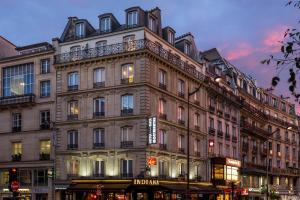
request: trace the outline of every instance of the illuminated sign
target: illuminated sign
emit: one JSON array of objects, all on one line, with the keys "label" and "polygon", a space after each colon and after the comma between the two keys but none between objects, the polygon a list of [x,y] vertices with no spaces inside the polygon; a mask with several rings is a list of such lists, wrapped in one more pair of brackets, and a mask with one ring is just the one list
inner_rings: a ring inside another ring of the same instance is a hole
[{"label": "illuminated sign", "polygon": [[241,162],[239,160],[229,159],[231,158],[226,158],[226,165],[232,166],[241,167]]},{"label": "illuminated sign", "polygon": [[213,147],[214,145],[214,140],[209,140],[209,147]]},{"label": "illuminated sign", "polygon": [[157,164],[157,159],[155,157],[152,157],[148,158],[147,162],[149,166],[152,166]]},{"label": "illuminated sign", "polygon": [[148,122],[149,134],[148,143],[151,144],[156,144],[157,142],[157,121],[156,117],[153,117],[149,118]]},{"label": "illuminated sign", "polygon": [[251,192],[256,192],[260,193],[261,191],[261,189],[259,188],[248,188],[248,191]]},{"label": "illuminated sign", "polygon": [[159,185],[159,180],[151,179],[134,179],[133,182],[134,185]]}]

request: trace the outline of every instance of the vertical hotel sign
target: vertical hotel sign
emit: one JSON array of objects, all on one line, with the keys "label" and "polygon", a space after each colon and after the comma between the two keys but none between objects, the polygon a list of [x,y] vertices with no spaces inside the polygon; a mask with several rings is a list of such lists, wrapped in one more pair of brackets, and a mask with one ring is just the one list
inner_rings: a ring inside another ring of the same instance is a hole
[{"label": "vertical hotel sign", "polygon": [[148,121],[148,133],[149,131],[148,139],[148,143],[151,144],[156,144],[157,142],[157,118],[155,117],[150,117]]}]

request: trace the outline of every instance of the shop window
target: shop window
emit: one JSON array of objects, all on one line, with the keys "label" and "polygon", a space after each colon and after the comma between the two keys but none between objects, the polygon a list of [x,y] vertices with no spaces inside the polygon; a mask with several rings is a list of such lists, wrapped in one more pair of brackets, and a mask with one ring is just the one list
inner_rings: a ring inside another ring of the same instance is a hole
[{"label": "shop window", "polygon": [[46,169],[37,169],[39,170],[34,170],[34,185],[37,186],[47,186],[48,184],[48,170]]}]

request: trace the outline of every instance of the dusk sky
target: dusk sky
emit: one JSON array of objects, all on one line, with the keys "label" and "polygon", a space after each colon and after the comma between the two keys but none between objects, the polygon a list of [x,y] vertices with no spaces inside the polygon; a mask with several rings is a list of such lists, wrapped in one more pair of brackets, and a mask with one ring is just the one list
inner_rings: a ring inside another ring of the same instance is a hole
[{"label": "dusk sky", "polygon": [[[216,46],[226,58],[244,72],[256,78],[259,86],[269,87],[272,76],[276,73],[272,67],[261,65],[260,61],[272,54],[277,52],[279,44],[277,41],[281,40],[285,30],[289,27],[297,27],[297,20],[300,20],[299,10],[291,6],[286,7],[287,0],[37,0],[36,0],[1,0],[0,9],[0,34],[18,46],[45,41],[51,42],[51,38],[60,37],[67,22],[68,16],[76,16],[80,18],[85,18],[96,28],[98,28],[98,15],[107,12],[112,12],[121,23],[125,23],[125,9],[132,6],[139,6],[143,9],[150,9],[158,6],[162,11],[163,26],[172,26],[176,31],[176,37],[187,32],[192,32],[195,38],[199,50],[207,50]],[[283,79],[281,85],[276,90],[277,94],[289,95],[287,88],[282,86],[287,82]]]}]

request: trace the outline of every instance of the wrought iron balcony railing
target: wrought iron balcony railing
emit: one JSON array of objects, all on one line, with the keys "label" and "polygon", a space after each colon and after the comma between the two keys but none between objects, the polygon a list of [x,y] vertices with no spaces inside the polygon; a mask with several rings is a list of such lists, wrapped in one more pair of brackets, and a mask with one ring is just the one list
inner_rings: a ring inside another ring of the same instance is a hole
[{"label": "wrought iron balcony railing", "polygon": [[54,61],[55,64],[61,64],[81,60],[85,60],[102,57],[120,54],[130,52],[140,51],[143,50],[147,50],[156,55],[167,61],[198,79],[204,81],[205,77],[202,72],[196,70],[194,66],[183,60],[175,54],[166,49],[163,48],[158,44],[147,39],[141,39],[129,42],[119,43],[103,46],[101,47],[85,49],[74,52],[69,52],[56,55],[55,54]]},{"label": "wrought iron balcony railing", "polygon": [[94,118],[98,118],[103,117],[105,116],[105,112],[94,112],[93,115]]},{"label": "wrought iron balcony railing", "polygon": [[68,91],[77,91],[78,89],[78,85],[69,85],[68,87]]},{"label": "wrought iron balcony railing", "polygon": [[104,87],[105,86],[105,82],[104,81],[102,82],[94,82],[93,85],[94,88]]},{"label": "wrought iron balcony railing", "polygon": [[21,161],[22,158],[22,154],[18,153],[20,154],[15,154],[10,157],[12,157],[12,161]]},{"label": "wrought iron balcony railing", "polygon": [[124,116],[133,115],[133,109],[131,108],[125,108],[121,110],[121,115]]},{"label": "wrought iron balcony railing", "polygon": [[162,150],[167,150],[167,144],[159,144],[159,149]]},{"label": "wrought iron balcony railing", "polygon": [[78,120],[78,114],[69,114],[67,117],[68,120]]},{"label": "wrought iron balcony railing", "polygon": [[133,141],[121,141],[121,148],[132,148],[133,146]]},{"label": "wrought iron balcony railing", "polygon": [[35,95],[33,94],[25,94],[23,95],[18,95],[6,97],[0,97],[0,107],[10,106],[18,104],[34,104],[35,102]]},{"label": "wrought iron balcony railing", "polygon": [[162,90],[167,90],[167,87],[165,83],[163,83],[159,82],[159,88],[164,89]]},{"label": "wrought iron balcony railing", "polygon": [[215,135],[215,131],[217,130],[213,129],[215,128],[209,127],[209,134],[211,135]]},{"label": "wrought iron balcony railing", "polygon": [[96,149],[101,149],[105,147],[105,143],[103,142],[99,142],[101,143],[93,143],[93,148]]},{"label": "wrought iron balcony railing", "polygon": [[78,144],[68,144],[67,147],[69,150],[76,149],[78,149]]},{"label": "wrought iron balcony railing", "polygon": [[44,123],[40,124],[40,129],[43,130],[49,130],[50,128],[50,122],[48,123]]},{"label": "wrought iron balcony railing", "polygon": [[50,160],[50,154],[45,153],[41,153],[39,159],[42,160]]},{"label": "wrought iron balcony railing", "polygon": [[159,113],[159,118],[165,120],[167,120],[167,115],[163,113]]},{"label": "wrought iron balcony railing", "polygon": [[16,127],[12,127],[12,132],[21,132],[21,126],[14,126]]}]

